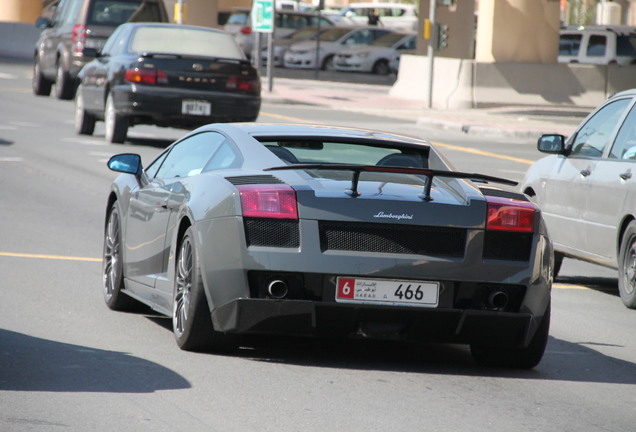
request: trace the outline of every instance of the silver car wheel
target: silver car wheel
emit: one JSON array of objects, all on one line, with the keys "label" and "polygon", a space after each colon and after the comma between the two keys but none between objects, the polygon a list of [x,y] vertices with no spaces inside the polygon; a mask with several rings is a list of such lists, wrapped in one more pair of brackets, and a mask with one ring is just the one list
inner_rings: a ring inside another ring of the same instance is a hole
[{"label": "silver car wheel", "polygon": [[193,267],[192,243],[189,237],[186,237],[183,242],[180,251],[177,266],[176,282],[175,291],[173,316],[174,324],[173,322],[174,331],[177,337],[182,337],[188,323],[191,298]]},{"label": "silver car wheel", "polygon": [[103,282],[105,300],[109,302],[118,290],[118,285],[121,278],[122,270],[122,265],[120,255],[120,227],[119,214],[117,210],[113,210],[110,214],[106,230],[104,247],[103,272],[104,284]]},{"label": "silver car wheel", "polygon": [[624,293],[630,296],[634,293],[636,282],[636,239],[632,239],[632,242],[624,258],[623,272],[623,277],[625,282],[624,287]]}]

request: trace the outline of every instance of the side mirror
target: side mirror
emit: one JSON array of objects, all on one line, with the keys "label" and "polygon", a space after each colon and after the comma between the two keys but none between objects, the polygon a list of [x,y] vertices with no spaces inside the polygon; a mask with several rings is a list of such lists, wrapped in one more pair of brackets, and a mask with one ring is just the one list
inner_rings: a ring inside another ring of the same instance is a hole
[{"label": "side mirror", "polygon": [[99,56],[98,51],[96,48],[88,47],[84,47],[82,50],[82,54],[86,57],[95,58]]},{"label": "side mirror", "polygon": [[563,135],[553,134],[547,134],[541,136],[538,140],[537,144],[537,148],[540,152],[552,154],[561,154],[565,155],[567,152],[565,146],[565,138]]},{"label": "side mirror", "polygon": [[142,170],[141,157],[137,154],[119,154],[111,157],[107,163],[108,168],[116,172],[131,174],[137,176],[141,176]]}]

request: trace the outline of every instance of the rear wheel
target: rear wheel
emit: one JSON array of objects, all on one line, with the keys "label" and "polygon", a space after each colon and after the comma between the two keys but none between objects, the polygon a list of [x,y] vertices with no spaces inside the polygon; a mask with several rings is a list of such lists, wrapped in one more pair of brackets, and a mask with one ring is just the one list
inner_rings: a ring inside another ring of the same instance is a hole
[{"label": "rear wheel", "polygon": [[38,96],[49,96],[51,92],[52,82],[45,78],[42,73],[40,63],[39,57],[35,58],[33,73],[32,82],[32,89],[34,94]]},{"label": "rear wheel", "polygon": [[538,328],[529,345],[524,348],[498,348],[471,346],[471,353],[474,360],[478,363],[486,366],[528,369],[534,368],[542,359],[547,344],[550,324],[551,307],[549,303],[546,311]]},{"label": "rear wheel", "polygon": [[560,271],[564,259],[564,255],[561,253],[555,252],[554,254],[554,258],[553,277],[555,278],[557,277]]},{"label": "rear wheel", "polygon": [[58,99],[67,100],[73,99],[75,93],[75,89],[74,80],[70,76],[69,72],[65,70],[61,61],[60,61],[57,67],[55,87],[55,94]]},{"label": "rear wheel", "polygon": [[110,93],[107,98],[104,116],[106,141],[113,143],[122,143],[126,140],[128,125],[128,121],[125,116],[117,115],[115,109],[113,98]]},{"label": "rear wheel", "polygon": [[129,310],[138,305],[135,300],[122,292],[124,288],[123,275],[123,265],[121,251],[121,219],[117,203],[115,201],[110,210],[108,216],[104,239],[103,262],[103,293],[105,302],[108,307],[113,310]]},{"label": "rear wheel", "polygon": [[621,299],[628,308],[636,309],[636,222],[632,220],[623,234],[618,261],[619,269],[618,286]]},{"label": "rear wheel", "polygon": [[84,106],[84,101],[82,93],[81,88],[79,88],[76,95],[75,102],[75,130],[77,134],[86,135],[92,135],[94,131],[96,121],[95,117],[87,113]]},{"label": "rear wheel", "polygon": [[236,347],[236,338],[232,335],[226,335],[214,330],[201,276],[199,258],[194,241],[194,234],[192,228],[188,228],[183,237],[177,258],[173,304],[173,313],[172,318],[174,335],[178,345],[182,350],[194,351],[212,348],[216,351],[227,351]]}]

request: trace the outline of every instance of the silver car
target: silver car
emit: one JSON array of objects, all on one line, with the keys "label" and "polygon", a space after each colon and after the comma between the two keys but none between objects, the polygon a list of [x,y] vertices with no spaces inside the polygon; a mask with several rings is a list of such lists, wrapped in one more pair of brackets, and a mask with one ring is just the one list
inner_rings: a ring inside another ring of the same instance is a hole
[{"label": "silver car", "polygon": [[409,342],[432,341],[468,344],[477,363],[531,369],[542,359],[549,332],[552,252],[539,209],[522,194],[495,187],[490,183],[517,184],[484,174],[457,172],[430,143],[421,139],[373,131],[319,126],[235,123],[206,125],[177,140],[143,170],[139,155],[125,154],[112,157],[108,167],[122,173],[111,186],[106,207],[103,280],[105,301],[111,309],[126,309],[139,301],[172,318],[176,343],[185,350],[233,348],[241,334],[268,334],[387,339]]},{"label": "silver car", "polygon": [[621,299],[627,307],[636,308],[636,182],[634,176],[636,169],[636,90],[630,90],[614,95],[594,111],[568,139],[560,135],[543,135],[538,142],[538,150],[551,155],[538,161],[527,171],[521,189],[541,207],[555,250],[555,276],[558,272],[564,256],[598,264],[618,270],[618,283]]}]

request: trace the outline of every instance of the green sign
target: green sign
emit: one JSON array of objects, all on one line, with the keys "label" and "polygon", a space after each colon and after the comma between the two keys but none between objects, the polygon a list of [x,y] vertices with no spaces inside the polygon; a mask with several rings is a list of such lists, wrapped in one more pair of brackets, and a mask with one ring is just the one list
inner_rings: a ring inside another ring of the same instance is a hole
[{"label": "green sign", "polygon": [[273,32],[274,22],[274,0],[254,0],[251,13],[252,21],[252,30],[256,32],[264,32],[269,33]]}]

